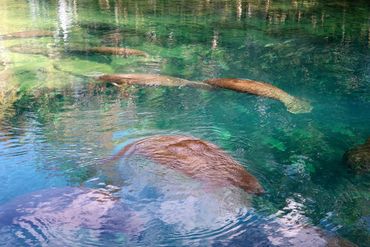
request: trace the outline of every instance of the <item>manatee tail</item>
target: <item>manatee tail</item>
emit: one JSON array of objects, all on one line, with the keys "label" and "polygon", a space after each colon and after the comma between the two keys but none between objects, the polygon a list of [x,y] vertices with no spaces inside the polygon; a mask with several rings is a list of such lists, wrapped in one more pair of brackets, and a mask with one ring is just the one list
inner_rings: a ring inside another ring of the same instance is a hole
[{"label": "manatee tail", "polygon": [[64,70],[58,65],[54,63],[52,64],[54,65],[52,65],[54,69],[63,73],[64,73],[77,77],[88,78],[92,78],[92,76],[76,73],[69,71]]},{"label": "manatee tail", "polygon": [[312,111],[313,107],[311,105],[308,101],[304,100],[292,96],[287,99],[282,100],[288,111],[294,114],[308,113]]}]

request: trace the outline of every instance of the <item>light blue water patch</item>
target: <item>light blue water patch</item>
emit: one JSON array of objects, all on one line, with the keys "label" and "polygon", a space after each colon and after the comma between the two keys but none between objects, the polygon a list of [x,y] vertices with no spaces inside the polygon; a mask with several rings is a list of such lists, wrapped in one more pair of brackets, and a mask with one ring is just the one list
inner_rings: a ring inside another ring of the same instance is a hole
[{"label": "light blue water patch", "polygon": [[68,184],[64,177],[56,172],[51,171],[49,172],[42,169],[39,169],[33,165],[37,164],[35,156],[37,154],[33,152],[26,152],[28,153],[18,156],[16,161],[12,158],[1,156],[0,159],[0,179],[3,185],[0,190],[0,203],[3,203],[18,195],[26,194],[30,192],[42,189],[54,187],[60,187],[65,186]]}]

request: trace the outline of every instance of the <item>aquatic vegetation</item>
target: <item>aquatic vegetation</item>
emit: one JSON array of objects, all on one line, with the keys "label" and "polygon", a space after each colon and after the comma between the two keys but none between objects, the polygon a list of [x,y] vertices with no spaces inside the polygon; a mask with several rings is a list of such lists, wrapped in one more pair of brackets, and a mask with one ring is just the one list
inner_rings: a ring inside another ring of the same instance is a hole
[{"label": "aquatic vegetation", "polygon": [[0,119],[1,121],[4,117],[4,113],[5,114],[13,107],[13,103],[17,100],[19,96],[18,95],[19,86],[17,82],[18,81],[15,81],[11,71],[7,68],[6,68],[2,71],[0,71]]},{"label": "aquatic vegetation", "polygon": [[[80,225],[65,234],[64,239],[85,235],[89,245],[163,245],[171,246],[208,245],[252,246],[258,243],[262,245],[303,245],[325,245],[326,231],[349,239],[361,247],[369,246],[369,173],[350,173],[342,161],[342,154],[369,136],[370,96],[369,85],[370,9],[367,0],[352,1],[340,0],[278,1],[240,0],[210,1],[123,1],[119,0],[99,1],[82,0],[28,1],[2,0],[0,11],[0,34],[18,33],[27,30],[49,30],[51,34],[41,35],[16,34],[12,37],[0,36],[0,80],[0,92],[2,99],[0,127],[0,177],[3,184],[0,194],[0,204],[10,201],[17,195],[40,189],[41,201],[53,204],[50,199],[61,205],[61,201],[75,202],[74,197],[67,198],[55,191],[56,197],[48,195],[48,189],[57,186],[85,186],[96,188],[119,186],[120,191],[112,192],[137,211],[145,223],[143,232],[135,231],[133,244],[122,230],[97,232]],[[233,186],[204,191],[202,183],[143,155],[136,155],[117,160],[107,172],[101,161],[128,145],[151,135],[180,135],[184,133],[215,143],[241,164],[248,164],[248,171],[258,177],[266,192],[263,197],[250,196]],[[198,82],[214,78],[249,78],[268,82],[290,94],[285,99],[269,100],[227,90],[198,90],[184,85],[202,86]],[[281,101],[293,112],[310,111],[310,114],[289,114],[281,105]],[[24,240],[34,243],[38,241],[29,233]],[[16,220],[25,215],[11,210]],[[112,215],[123,216],[120,206]],[[140,56],[127,56],[126,48]],[[16,238],[14,245],[22,245],[23,239]],[[88,205],[95,205],[90,199],[82,196]],[[333,238],[336,245],[347,244]],[[0,238],[7,239],[2,227]],[[38,239],[53,239],[50,234]],[[26,194],[21,201],[31,201]],[[106,81],[94,80],[105,76]],[[150,55],[145,57],[141,51]]]},{"label": "aquatic vegetation", "polygon": [[73,75],[82,76],[93,76],[99,74],[106,74],[113,73],[113,69],[108,65],[103,63],[99,63],[94,61],[84,60],[75,58],[70,58],[66,59],[62,59],[60,60],[56,63],[54,63],[55,69],[56,69],[62,72],[69,73]]},{"label": "aquatic vegetation", "polygon": [[267,136],[263,139],[262,143],[267,145],[273,148],[277,148],[276,149],[283,152],[286,151],[287,148],[285,144],[281,141],[270,136]]},{"label": "aquatic vegetation", "polygon": [[309,176],[317,171],[316,170],[315,166],[313,163],[308,157],[297,155],[291,155],[293,156],[289,157],[290,164],[286,166],[286,171],[287,175],[293,176],[297,175],[302,178],[302,177]]}]

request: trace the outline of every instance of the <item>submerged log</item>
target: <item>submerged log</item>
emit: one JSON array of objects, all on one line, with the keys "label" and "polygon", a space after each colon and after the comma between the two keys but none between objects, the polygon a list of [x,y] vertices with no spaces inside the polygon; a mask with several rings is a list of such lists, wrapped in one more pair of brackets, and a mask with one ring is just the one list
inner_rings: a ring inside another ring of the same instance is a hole
[{"label": "submerged log", "polygon": [[50,31],[40,30],[30,30],[32,31],[27,31],[17,32],[0,35],[0,39],[6,40],[11,39],[31,38],[44,37],[51,37],[55,34],[54,33]]},{"label": "submerged log", "polygon": [[232,90],[240,92],[252,94],[266,97],[275,99],[281,101],[286,107],[288,111],[295,114],[300,113],[306,113],[311,112],[312,106],[306,101],[299,99],[276,87],[268,83],[245,79],[223,78],[207,79],[204,82],[209,84],[215,86]]},{"label": "submerged log", "polygon": [[155,86],[180,87],[187,86],[198,88],[209,89],[213,86],[201,82],[191,81],[175,77],[161,75],[151,74],[108,74],[106,75],[99,76],[95,78],[98,81],[105,82],[109,82],[116,86],[132,85]]},{"label": "submerged log", "polygon": [[213,144],[193,137],[183,136],[178,135],[170,136],[154,136],[145,138],[137,141],[126,146],[116,155],[111,160],[116,160],[124,156],[126,158],[132,155],[140,155],[162,165],[178,171],[190,177],[198,180],[204,182],[207,187],[222,187],[233,186],[238,187],[249,193],[260,194],[264,192],[262,187],[256,178],[245,170],[244,167],[225,152]]}]

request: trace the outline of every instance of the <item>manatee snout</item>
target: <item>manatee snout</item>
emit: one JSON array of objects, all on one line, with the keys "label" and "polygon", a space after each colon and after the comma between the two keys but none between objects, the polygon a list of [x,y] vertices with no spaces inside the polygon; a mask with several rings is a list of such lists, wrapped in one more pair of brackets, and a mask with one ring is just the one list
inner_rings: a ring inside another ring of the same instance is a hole
[{"label": "manatee snout", "polygon": [[265,193],[265,190],[254,176],[249,176],[249,174],[244,174],[242,177],[242,179],[236,186],[241,188],[248,193],[257,195],[261,195]]}]

